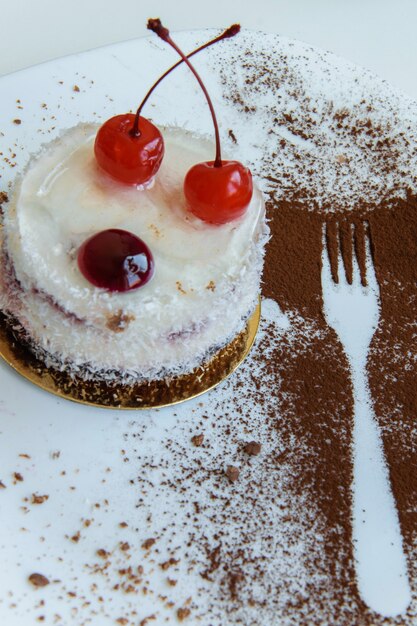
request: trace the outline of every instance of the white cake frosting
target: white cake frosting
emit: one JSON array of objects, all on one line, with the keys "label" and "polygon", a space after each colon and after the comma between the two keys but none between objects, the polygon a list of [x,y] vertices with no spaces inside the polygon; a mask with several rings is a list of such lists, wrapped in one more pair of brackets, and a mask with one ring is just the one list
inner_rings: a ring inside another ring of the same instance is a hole
[{"label": "white cake frosting", "polygon": [[[0,292],[0,308],[18,320],[49,365],[66,367],[87,377],[108,370],[116,370],[123,381],[133,377],[149,379],[164,375],[182,373],[200,364],[209,353],[225,344],[241,330],[258,297],[264,245],[267,234],[263,197],[256,187],[249,207],[242,218],[221,226],[204,223],[186,210],[182,184],[186,173],[195,163],[213,158],[213,142],[176,128],[162,128],[166,151],[162,165],[151,186],[143,190],[114,182],[97,167],[93,149],[97,125],[78,125],[67,131],[40,152],[17,183],[4,221],[3,246],[7,270],[3,275]],[[122,293],[111,292],[95,287],[87,281],[78,268],[77,252],[81,244],[94,233],[111,228],[127,230],[141,238],[150,248],[155,260],[155,273],[150,282],[138,289]]]}]

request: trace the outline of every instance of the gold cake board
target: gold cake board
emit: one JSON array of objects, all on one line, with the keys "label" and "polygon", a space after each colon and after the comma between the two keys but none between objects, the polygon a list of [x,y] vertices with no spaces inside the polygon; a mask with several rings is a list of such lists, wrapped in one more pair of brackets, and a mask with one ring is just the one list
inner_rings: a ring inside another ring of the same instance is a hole
[{"label": "gold cake board", "polygon": [[243,361],[251,350],[259,326],[261,309],[260,300],[255,310],[249,319],[245,328],[233,341],[223,348],[202,366],[188,374],[164,380],[126,385],[84,380],[70,377],[67,373],[48,368],[15,338],[12,331],[4,320],[0,323],[0,356],[19,374],[37,386],[59,397],[90,406],[113,409],[128,409],[132,410],[160,408],[177,404],[196,397],[212,389],[232,374]]}]

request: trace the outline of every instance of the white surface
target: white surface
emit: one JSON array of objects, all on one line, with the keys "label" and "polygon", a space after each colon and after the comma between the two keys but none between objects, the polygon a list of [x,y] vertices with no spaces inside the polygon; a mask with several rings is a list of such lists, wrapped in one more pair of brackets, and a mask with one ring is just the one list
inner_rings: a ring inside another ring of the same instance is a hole
[{"label": "white surface", "polygon": [[354,402],[353,454],[354,462],[353,501],[353,538],[359,591],[365,603],[374,611],[385,616],[396,616],[405,611],[410,603],[411,594],[397,509],[389,480],[389,472],[386,464],[381,436],[375,417],[366,372],[366,365],[370,343],[378,325],[380,315],[379,288],[370,258],[369,241],[367,247],[367,287],[361,287],[359,267],[355,259],[352,285],[348,285],[345,277],[340,252],[338,263],[339,284],[335,284],[332,279],[328,257],[324,247],[322,258],[323,266],[322,273],[323,305],[327,322],[336,331],[343,346],[351,368]]},{"label": "white surface", "polygon": [[243,27],[277,33],[315,44],[371,69],[417,99],[417,84],[409,68],[417,68],[417,44],[415,34],[417,19],[417,3],[413,0],[262,0],[257,1],[241,0],[197,2],[193,0],[140,0],[125,0],[123,4],[109,0],[38,0],[32,3],[26,0],[2,1],[2,54],[0,60],[0,75],[60,56],[115,42],[143,36],[146,32],[146,18],[159,16],[172,31],[214,27],[223,28],[234,22],[240,22]]},{"label": "white surface", "polygon": [[[127,488],[131,471],[141,472],[142,452],[152,455],[155,470],[149,476],[157,485],[163,473],[158,462],[164,463],[162,441],[179,439],[178,431],[187,442],[194,425],[193,411],[198,409],[198,402],[193,402],[172,411],[146,412],[132,419],[115,411],[104,412],[74,405],[54,398],[18,378],[16,374],[1,363],[0,387],[4,482],[9,486],[1,495],[0,547],[3,566],[0,587],[13,592],[0,605],[0,615],[7,626],[35,624],[43,609],[33,610],[35,591],[27,586],[26,578],[34,569],[64,580],[68,584],[87,589],[91,581],[84,565],[88,558],[91,564],[96,549],[110,547],[116,551],[118,540],[130,540],[141,556],[140,544],[148,535],[147,514],[151,509],[156,520],[173,525],[172,519],[163,518],[165,501],[150,502],[148,497],[144,509],[136,509],[137,496]],[[104,117],[117,108],[129,107],[132,99],[132,83],[140,73],[127,55],[136,48],[133,44],[115,49],[104,49],[83,57],[75,57],[2,78],[1,84],[6,140],[16,137],[18,166],[24,164],[30,151],[38,148],[40,142],[57,134],[57,128],[94,117],[96,110]],[[97,593],[87,595],[92,608],[99,612],[104,610],[97,597],[100,592],[109,594],[113,621],[103,617],[93,623],[99,626],[112,623],[130,600],[119,594],[113,594],[104,583]],[[51,585],[37,597],[47,597],[47,611],[52,624],[54,610],[63,613],[71,623],[71,603],[61,600],[59,586]],[[124,434],[135,429],[141,434],[137,445],[143,445],[139,454],[131,442],[126,444],[136,461],[136,471],[123,464]],[[79,545],[62,538],[80,529],[81,520],[94,516],[98,522],[91,530],[84,530]],[[21,501],[34,492],[49,493],[50,499],[38,508]],[[227,395],[227,385],[203,398],[209,414],[211,402],[220,401]],[[184,574],[174,594],[185,599],[192,589],[192,582]],[[152,601],[141,598],[140,619],[152,611]],[[140,528],[136,536],[130,529],[122,532],[116,525],[123,520]],[[177,510],[172,502],[176,526],[180,527],[188,511]],[[149,574],[155,589],[160,583],[160,571],[156,568]],[[155,55],[155,72],[166,66],[166,58]],[[13,471],[22,472],[25,482],[12,485]],[[274,321],[273,307],[264,308],[265,321]],[[183,107],[176,112],[180,123],[187,119],[187,111]],[[13,179],[15,171],[5,168],[3,182]],[[20,115],[26,121],[17,127],[9,121]],[[61,450],[61,460],[51,459],[52,450]],[[25,104],[22,112],[16,109],[17,97]],[[73,93],[71,86],[79,82],[81,93]],[[94,508],[94,502],[101,502],[100,514]],[[30,453],[31,459],[19,457],[20,453]],[[105,469],[110,465],[113,470],[107,478]],[[95,79],[94,88],[89,85],[91,76]],[[47,102],[47,110],[42,109],[41,102]],[[35,131],[39,126],[43,130],[39,135]],[[108,96],[115,93],[115,102]],[[102,504],[109,497],[110,505]],[[21,506],[28,506],[27,514]],[[282,548],[277,541],[277,551]],[[318,519],[313,510],[312,517]]]}]

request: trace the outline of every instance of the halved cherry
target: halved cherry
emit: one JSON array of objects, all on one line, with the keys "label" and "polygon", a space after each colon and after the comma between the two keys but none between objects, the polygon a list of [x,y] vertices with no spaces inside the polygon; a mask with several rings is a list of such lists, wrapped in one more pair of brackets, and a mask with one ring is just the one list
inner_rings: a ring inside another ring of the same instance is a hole
[{"label": "halved cherry", "polygon": [[152,254],[147,245],[138,237],[131,232],[119,229],[108,229],[95,234],[84,242],[79,249],[77,258],[80,271],[89,282],[95,286],[111,291],[122,292],[142,287],[152,278],[154,271],[154,262]]}]

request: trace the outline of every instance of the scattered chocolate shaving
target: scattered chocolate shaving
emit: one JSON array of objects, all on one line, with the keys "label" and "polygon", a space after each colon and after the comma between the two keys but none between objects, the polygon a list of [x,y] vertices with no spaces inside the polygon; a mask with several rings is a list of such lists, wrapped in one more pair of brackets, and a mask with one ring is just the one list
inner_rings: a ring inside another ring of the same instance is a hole
[{"label": "scattered chocolate shaving", "polygon": [[29,582],[35,587],[43,587],[47,586],[50,582],[48,578],[43,575],[39,573],[32,573],[28,578]]},{"label": "scattered chocolate shaving", "polygon": [[78,85],[74,85],[73,87],[73,91],[76,92],[80,92],[80,87],[79,89]]},{"label": "scattered chocolate shaving", "polygon": [[160,564],[161,569],[166,570],[178,564],[179,562],[179,560],[177,560],[172,557],[170,559]]},{"label": "scattered chocolate shaving", "polygon": [[34,493],[33,495],[32,493],[32,498],[31,500],[32,504],[41,504],[48,500],[49,499],[49,495],[39,495]]},{"label": "scattered chocolate shaving", "polygon": [[179,608],[177,611],[177,617],[179,621],[183,621],[189,617],[191,613],[191,611],[189,608],[185,607],[183,608]]},{"label": "scattered chocolate shaving", "polygon": [[253,441],[246,443],[243,449],[245,453],[251,456],[255,456],[260,454],[261,450],[262,447],[260,443]]},{"label": "scattered chocolate shaving", "polygon": [[177,289],[182,295],[186,295],[187,293],[184,289],[181,282],[180,281],[176,281],[176,285]]},{"label": "scattered chocolate shaving", "polygon": [[194,435],[191,439],[192,444],[197,447],[203,446],[202,445],[204,441],[204,434],[200,434],[198,435]]},{"label": "scattered chocolate shaving", "polygon": [[131,321],[135,320],[135,316],[126,314],[120,309],[117,313],[109,317],[107,322],[106,327],[110,330],[117,333],[124,332]]},{"label": "scattered chocolate shaving", "polygon": [[104,549],[101,548],[97,550],[96,553],[99,557],[105,559],[109,557],[110,556],[110,552],[109,552]]},{"label": "scattered chocolate shaving", "polygon": [[236,143],[237,145],[237,140],[234,133],[232,129],[229,129],[228,134],[228,135],[235,145]]},{"label": "scattered chocolate shaving", "polygon": [[148,538],[143,542],[141,547],[146,550],[150,549],[156,542],[156,539],[154,538]]},{"label": "scattered chocolate shaving", "polygon": [[234,483],[235,482],[239,479],[240,470],[235,466],[229,465],[226,470],[225,473],[230,482]]},{"label": "scattered chocolate shaving", "polygon": [[14,472],[13,476],[16,482],[22,482],[24,479],[20,472]]},{"label": "scattered chocolate shaving", "polygon": [[22,123],[21,119],[16,118],[16,119],[13,120],[13,123],[16,125],[20,125]]}]

